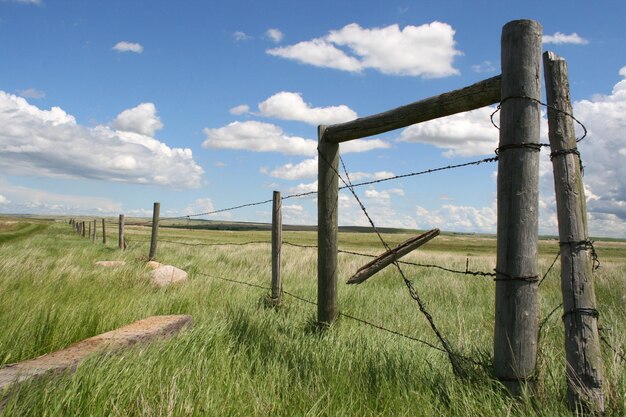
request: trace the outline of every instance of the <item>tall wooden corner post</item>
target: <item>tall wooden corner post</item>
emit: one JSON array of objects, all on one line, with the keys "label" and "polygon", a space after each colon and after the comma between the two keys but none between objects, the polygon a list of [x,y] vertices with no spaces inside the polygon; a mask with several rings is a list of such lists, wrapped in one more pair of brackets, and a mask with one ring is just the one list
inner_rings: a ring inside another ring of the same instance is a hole
[{"label": "tall wooden corner post", "polygon": [[502,72],[497,201],[497,251],[494,350],[494,374],[513,395],[519,395],[535,375],[538,329],[538,305],[537,298],[538,276],[538,204],[540,109],[538,104],[541,97],[541,64],[542,28],[539,23],[531,20],[518,20],[507,23],[503,28],[501,42],[501,60]]},{"label": "tall wooden corner post", "polygon": [[326,126],[320,125],[318,129],[318,308],[317,312],[318,326],[330,326],[336,319],[338,315],[337,301],[338,263],[337,258],[338,240],[338,178],[339,144],[326,141],[324,137]]},{"label": "tall wooden corner post", "polygon": [[561,259],[561,283],[563,298],[566,358],[566,375],[568,387],[568,402],[571,409],[581,411],[585,413],[604,414],[604,397],[602,389],[603,369],[599,337],[593,271],[592,247],[588,237],[585,195],[580,166],[580,155],[577,149],[573,119],[567,115],[572,113],[569,89],[567,62],[550,51],[543,55],[548,105],[549,138],[550,142],[555,185]]}]

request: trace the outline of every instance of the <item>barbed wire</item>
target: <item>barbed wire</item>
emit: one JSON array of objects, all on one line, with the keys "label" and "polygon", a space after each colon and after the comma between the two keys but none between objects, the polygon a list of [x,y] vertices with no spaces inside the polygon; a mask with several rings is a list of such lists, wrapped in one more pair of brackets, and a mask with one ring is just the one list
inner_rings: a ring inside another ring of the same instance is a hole
[{"label": "barbed wire", "polygon": [[[479,271],[470,271],[466,266],[466,270],[456,270],[432,264],[424,264],[410,261],[396,260],[396,262],[404,265],[408,265],[426,268],[433,268],[442,270],[448,272],[467,275],[480,276],[490,277],[494,277],[497,275],[495,273]],[[360,252],[338,249],[338,252],[341,253],[359,256],[372,258],[376,258],[378,255],[374,255]],[[302,245],[293,243],[286,241],[281,242],[286,245],[303,248],[317,248],[317,245]]]},{"label": "barbed wire", "polygon": [[[338,315],[343,317],[391,334],[419,343],[443,353],[447,353],[447,351],[425,340],[385,327],[374,323],[368,320],[343,312],[339,312]],[[271,291],[271,288],[263,285],[248,282],[201,272],[195,272],[199,275],[231,283],[244,285],[253,288]],[[281,293],[300,301],[313,306],[317,306],[317,303],[286,290],[281,289]],[[484,366],[484,364],[466,356],[454,353],[458,358],[478,366]]]},{"label": "barbed wire", "polygon": [[[499,157],[495,156],[465,163],[448,165],[446,166],[392,176],[384,178],[352,184],[350,185],[354,188],[386,182],[400,179],[428,174],[441,171],[488,163],[497,161]],[[234,210],[249,207],[267,204],[273,202],[273,199],[259,201],[221,209],[197,213],[174,217],[164,218],[161,220],[169,220],[190,219],[194,217],[205,216],[211,215]],[[283,196],[280,200],[285,200],[295,198],[299,198],[318,194],[318,191],[310,191]],[[346,185],[339,187],[339,190],[344,190],[350,188]]]},{"label": "barbed wire", "polygon": [[[408,290],[411,297],[417,302],[419,310],[427,320],[431,328],[439,340],[443,348],[446,352],[456,376],[464,376],[466,373],[461,365],[457,360],[457,357],[446,339],[439,330],[435,323],[433,318],[427,310],[421,298],[415,289],[412,283],[405,275],[399,263],[394,261],[393,263],[400,274]],[[344,184],[354,197],[366,217],[372,228],[387,251],[391,249],[376,227],[370,215],[352,186],[347,169],[343,160],[339,155],[339,159],[346,175],[347,182],[343,178],[336,168],[332,165],[320,151],[318,146],[318,156],[328,167],[334,171],[337,176]]]}]

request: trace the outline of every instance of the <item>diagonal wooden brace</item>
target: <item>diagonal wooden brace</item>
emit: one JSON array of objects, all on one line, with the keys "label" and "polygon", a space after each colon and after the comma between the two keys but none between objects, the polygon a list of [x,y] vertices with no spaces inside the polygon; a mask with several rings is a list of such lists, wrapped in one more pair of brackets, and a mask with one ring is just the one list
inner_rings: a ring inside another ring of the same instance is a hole
[{"label": "diagonal wooden brace", "polygon": [[440,229],[434,229],[407,240],[396,247],[382,254],[378,257],[362,267],[347,281],[347,284],[358,284],[363,282],[390,264],[406,255],[417,248],[421,246],[440,234]]}]

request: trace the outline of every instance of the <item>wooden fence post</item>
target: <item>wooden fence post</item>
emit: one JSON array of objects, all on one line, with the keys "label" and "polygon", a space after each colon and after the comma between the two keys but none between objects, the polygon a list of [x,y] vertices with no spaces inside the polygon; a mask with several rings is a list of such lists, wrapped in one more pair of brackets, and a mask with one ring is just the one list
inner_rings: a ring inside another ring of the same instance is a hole
[{"label": "wooden fence post", "polygon": [[97,219],[94,219],[93,222],[93,234],[92,239],[94,243],[95,243],[97,235]]},{"label": "wooden fence post", "polygon": [[119,232],[118,236],[119,242],[119,247],[120,251],[125,249],[124,236],[124,226],[125,218],[124,214],[120,214],[119,217]]},{"label": "wooden fence post", "polygon": [[273,194],[272,221],[272,274],[271,297],[273,305],[279,306],[281,302],[282,283],[281,278],[281,261],[282,239],[282,203],[280,191],[274,191]]},{"label": "wooden fence post", "polygon": [[102,218],[102,243],[105,244],[106,244],[106,229],[105,220],[106,219]]},{"label": "wooden fence post", "polygon": [[593,249],[588,237],[586,202],[580,167],[580,156],[577,150],[574,122],[567,114],[573,114],[570,99],[567,62],[550,51],[543,54],[548,108],[549,135],[555,185],[561,260],[561,283],[563,298],[566,358],[566,375],[568,387],[568,402],[571,409],[593,414],[605,414],[604,397],[602,389],[603,367],[598,329],[592,257]]},{"label": "wooden fence post", "polygon": [[157,248],[158,236],[158,228],[160,213],[160,202],[154,202],[153,209],[152,228],[152,232],[150,248],[149,255],[149,260],[152,261],[156,259]]},{"label": "wooden fence post", "polygon": [[338,176],[339,144],[326,141],[324,137],[326,126],[320,125],[318,129],[318,291],[318,306],[317,310],[318,326],[329,326],[334,323],[338,315],[337,301],[338,259]]},{"label": "wooden fence post", "polygon": [[86,235],[86,226],[85,221],[82,221],[81,224],[81,231],[82,237],[85,237]]},{"label": "wooden fence post", "polygon": [[530,20],[518,20],[507,23],[503,28],[501,42],[502,87],[501,98],[499,153],[497,188],[497,250],[494,346],[494,374],[513,395],[520,395],[525,385],[530,383],[535,374],[538,330],[538,305],[537,298],[538,274],[538,202],[540,110],[538,103],[541,97],[541,67],[542,27],[538,22]]},{"label": "wooden fence post", "polygon": [[92,230],[91,226],[92,224],[90,220],[88,223],[88,235],[87,235],[89,240],[93,239],[92,238]]}]

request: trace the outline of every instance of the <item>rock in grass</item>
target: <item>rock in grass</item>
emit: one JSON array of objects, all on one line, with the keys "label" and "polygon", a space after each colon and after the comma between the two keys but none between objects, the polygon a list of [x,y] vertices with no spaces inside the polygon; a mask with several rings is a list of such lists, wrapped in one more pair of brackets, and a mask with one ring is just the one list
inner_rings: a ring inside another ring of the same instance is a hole
[{"label": "rock in grass", "polygon": [[188,279],[188,275],[185,271],[170,265],[165,265],[151,260],[147,265],[152,271],[150,272],[151,280],[157,287],[164,287],[173,284],[186,282]]},{"label": "rock in grass", "polygon": [[127,262],[123,261],[98,261],[94,264],[97,266],[108,267],[118,267],[125,266]]}]

